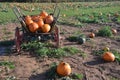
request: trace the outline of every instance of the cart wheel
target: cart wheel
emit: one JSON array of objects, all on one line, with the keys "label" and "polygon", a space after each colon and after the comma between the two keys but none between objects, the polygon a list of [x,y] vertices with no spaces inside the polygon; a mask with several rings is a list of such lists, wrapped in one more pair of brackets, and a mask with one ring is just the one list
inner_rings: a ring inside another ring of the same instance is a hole
[{"label": "cart wheel", "polygon": [[18,27],[15,29],[15,42],[16,50],[19,54],[20,51],[21,39],[20,31]]},{"label": "cart wheel", "polygon": [[55,36],[54,40],[56,41],[56,47],[60,47],[60,31],[58,27],[56,25],[55,28],[55,33],[54,38]]}]

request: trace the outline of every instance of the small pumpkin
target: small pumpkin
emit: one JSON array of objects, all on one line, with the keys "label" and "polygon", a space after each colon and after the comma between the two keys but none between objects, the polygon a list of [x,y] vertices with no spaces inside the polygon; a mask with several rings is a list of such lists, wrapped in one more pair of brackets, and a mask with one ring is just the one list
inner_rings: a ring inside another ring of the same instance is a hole
[{"label": "small pumpkin", "polygon": [[52,15],[48,15],[45,19],[45,23],[47,24],[51,24],[52,23],[54,19]]},{"label": "small pumpkin", "polygon": [[32,23],[28,26],[30,31],[32,32],[36,32],[37,31],[39,27],[37,23],[34,22]]},{"label": "small pumpkin", "polygon": [[102,58],[106,61],[110,61],[111,62],[115,60],[115,57],[113,53],[109,52],[105,52],[102,56]]},{"label": "small pumpkin", "polygon": [[39,20],[39,16],[37,15],[33,15],[32,18],[32,20],[36,22],[37,21]]},{"label": "small pumpkin", "polygon": [[30,15],[26,15],[25,18],[26,19],[31,19],[31,16]]},{"label": "small pumpkin", "polygon": [[42,32],[46,33],[50,31],[51,28],[49,24],[45,24],[41,27],[42,31]]},{"label": "small pumpkin", "polygon": [[112,32],[113,34],[117,34],[117,30],[112,28]]},{"label": "small pumpkin", "polygon": [[62,76],[67,76],[71,74],[71,67],[68,63],[64,62],[60,62],[60,63],[57,67],[57,73]]},{"label": "small pumpkin", "polygon": [[25,22],[27,26],[32,23],[33,23],[33,21],[29,15],[28,14],[25,18]]},{"label": "small pumpkin", "polygon": [[95,36],[95,35],[92,31],[89,35],[90,38],[94,38]]},{"label": "small pumpkin", "polygon": [[40,18],[37,22],[37,23],[39,27],[40,30],[41,28],[44,24],[44,21],[41,19]]},{"label": "small pumpkin", "polygon": [[44,20],[48,15],[48,13],[46,11],[42,11],[40,14],[40,15]]},{"label": "small pumpkin", "polygon": [[105,51],[109,51],[111,49],[108,47],[104,47],[103,51],[104,50]]}]

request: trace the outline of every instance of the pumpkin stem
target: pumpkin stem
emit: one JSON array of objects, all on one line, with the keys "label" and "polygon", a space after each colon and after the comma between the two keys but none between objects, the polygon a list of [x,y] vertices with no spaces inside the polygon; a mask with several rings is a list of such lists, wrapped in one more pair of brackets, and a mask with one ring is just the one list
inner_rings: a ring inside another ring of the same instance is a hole
[{"label": "pumpkin stem", "polygon": [[65,61],[64,63],[63,61],[63,65],[66,65]]}]

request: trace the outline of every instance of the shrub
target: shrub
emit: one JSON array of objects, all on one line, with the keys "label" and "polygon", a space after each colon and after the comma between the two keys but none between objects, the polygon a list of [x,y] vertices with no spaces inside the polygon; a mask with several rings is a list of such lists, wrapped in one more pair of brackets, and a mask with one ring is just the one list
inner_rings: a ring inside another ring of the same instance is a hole
[{"label": "shrub", "polygon": [[100,36],[107,37],[111,37],[112,36],[112,32],[110,27],[108,26],[104,26],[104,27],[100,29],[97,35]]}]

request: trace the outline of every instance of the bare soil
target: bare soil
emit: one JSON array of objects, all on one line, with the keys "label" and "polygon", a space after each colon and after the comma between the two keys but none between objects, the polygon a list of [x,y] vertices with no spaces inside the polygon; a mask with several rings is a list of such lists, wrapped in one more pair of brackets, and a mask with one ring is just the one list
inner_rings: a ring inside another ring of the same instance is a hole
[{"label": "bare soil", "polygon": [[[28,52],[21,52],[21,54],[19,55],[14,55],[18,53],[12,53],[12,52],[6,55],[6,48],[14,48],[14,44],[13,46],[0,46],[0,61],[9,61],[14,62],[15,66],[15,69],[9,69],[3,66],[0,66],[0,80],[6,80],[4,79],[11,76],[15,76],[17,80],[46,80],[46,76],[45,74],[48,69],[49,71],[50,65],[54,62],[58,63],[62,60],[67,62],[71,65],[72,69],[72,73],[80,73],[84,75],[84,76],[83,80],[114,80],[115,77],[115,80],[120,80],[120,64],[117,62],[116,61],[112,62],[106,62],[100,58],[102,57],[100,56],[95,56],[93,53],[94,50],[98,50],[103,49],[103,47],[107,46],[111,49],[116,50],[120,53],[120,24],[110,23],[108,24],[87,24],[82,27],[83,28],[73,27],[75,26],[58,25],[60,28],[61,33],[65,33],[63,34],[61,34],[62,39],[61,40],[61,47],[66,46],[72,46],[76,47],[85,52],[86,57],[84,59],[80,54],[72,55],[68,57],[63,57],[59,59],[53,58],[49,58],[39,59],[35,56],[32,55]],[[108,25],[112,27],[113,28],[117,29],[118,32],[117,35],[114,35],[114,38],[102,37],[97,36],[89,41],[81,45],[76,43],[77,42],[69,42],[66,38],[74,34],[74,33],[78,33],[85,34],[88,38],[88,34],[92,31],[95,31],[106,25]],[[19,24],[11,23],[4,25],[0,25],[0,42],[5,41],[14,40],[14,33],[16,26],[20,26]],[[8,35],[7,32],[10,32]]]}]

